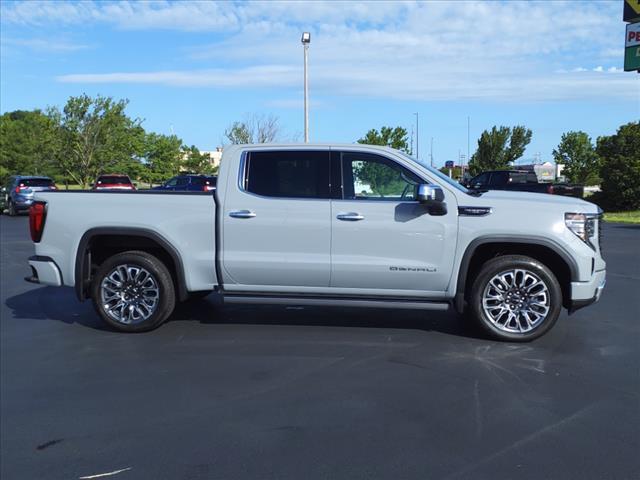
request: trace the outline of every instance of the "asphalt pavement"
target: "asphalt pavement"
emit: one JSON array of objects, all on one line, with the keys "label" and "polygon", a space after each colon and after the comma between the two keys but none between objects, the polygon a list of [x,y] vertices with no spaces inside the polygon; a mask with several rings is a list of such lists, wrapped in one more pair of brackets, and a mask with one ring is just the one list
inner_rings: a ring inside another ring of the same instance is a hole
[{"label": "asphalt pavement", "polygon": [[600,303],[568,316],[564,312],[553,331],[529,345],[500,343],[481,338],[454,314],[401,311],[220,307],[211,299],[179,306],[172,321],[148,334],[120,334],[104,328],[89,302],[78,303],[72,290],[32,285],[22,279],[29,274],[26,258],[34,253],[25,218],[0,217],[1,246],[0,328],[0,476],[4,479],[75,479],[110,473],[109,479],[538,479],[640,479],[640,227],[606,224],[603,239],[609,279]]}]

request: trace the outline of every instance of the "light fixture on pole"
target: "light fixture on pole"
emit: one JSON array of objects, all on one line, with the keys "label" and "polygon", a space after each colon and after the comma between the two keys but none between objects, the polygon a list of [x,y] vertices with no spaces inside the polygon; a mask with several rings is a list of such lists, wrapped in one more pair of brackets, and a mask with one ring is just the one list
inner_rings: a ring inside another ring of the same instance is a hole
[{"label": "light fixture on pole", "polygon": [[308,50],[310,42],[310,32],[303,32],[301,39],[301,43],[303,44],[304,52],[304,135],[305,143],[309,143],[309,130],[308,107],[308,76],[307,72],[308,56]]}]

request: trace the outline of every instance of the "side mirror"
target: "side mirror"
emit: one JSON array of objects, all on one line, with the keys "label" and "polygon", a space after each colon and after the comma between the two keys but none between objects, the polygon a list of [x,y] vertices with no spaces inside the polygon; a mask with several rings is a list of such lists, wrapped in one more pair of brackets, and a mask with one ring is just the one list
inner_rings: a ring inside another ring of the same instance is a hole
[{"label": "side mirror", "polygon": [[421,184],[418,186],[417,199],[421,204],[425,205],[430,215],[438,216],[447,215],[447,207],[444,201],[444,193],[441,187],[435,184]]},{"label": "side mirror", "polygon": [[431,204],[436,203],[440,203],[444,201],[444,193],[442,189],[439,185],[433,184],[419,184],[418,189],[417,198],[420,203]]}]

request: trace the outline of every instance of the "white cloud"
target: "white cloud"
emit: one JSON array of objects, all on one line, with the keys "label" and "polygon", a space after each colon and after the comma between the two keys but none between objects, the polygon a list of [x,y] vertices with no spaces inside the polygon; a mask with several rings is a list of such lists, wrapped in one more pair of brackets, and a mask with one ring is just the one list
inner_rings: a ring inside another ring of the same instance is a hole
[{"label": "white cloud", "polygon": [[[585,2],[577,9],[574,2],[320,2],[103,2],[62,3],[54,2],[2,3],[2,21],[17,25],[61,25],[98,23],[131,30],[168,29],[184,31],[211,31],[219,41],[208,45],[195,45],[185,53],[197,67],[185,70],[142,71],[109,73],[79,72],[57,77],[62,82],[87,83],[140,83],[187,87],[241,88],[256,87],[289,89],[301,83],[301,57],[300,34],[304,29],[312,32],[310,55],[310,86],[313,93],[378,97],[414,100],[460,100],[479,99],[513,101],[555,100],[596,97],[603,98],[629,98],[638,94],[638,80],[635,76],[599,75],[612,61],[612,52],[619,49],[621,27],[618,6],[609,2]],[[575,64],[578,59],[604,63],[591,71]]]},{"label": "white cloud", "polygon": [[28,39],[12,38],[2,38],[1,43],[5,46],[10,46],[25,47],[34,51],[51,52],[56,52],[60,53],[67,52],[72,52],[91,48],[90,45],[81,44],[69,41],[63,40],[35,38]]}]

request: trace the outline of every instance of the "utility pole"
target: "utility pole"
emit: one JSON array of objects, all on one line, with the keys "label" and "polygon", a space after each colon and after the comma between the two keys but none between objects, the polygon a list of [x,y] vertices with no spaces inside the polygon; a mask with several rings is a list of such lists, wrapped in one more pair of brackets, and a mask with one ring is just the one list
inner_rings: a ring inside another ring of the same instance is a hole
[{"label": "utility pole", "polygon": [[305,143],[309,143],[309,127],[308,104],[308,75],[307,71],[308,67],[308,50],[310,42],[310,32],[303,32],[301,42],[303,44],[304,54],[304,139]]},{"label": "utility pole", "polygon": [[416,159],[420,160],[419,159],[419,113],[417,112],[413,114],[416,116]]}]

